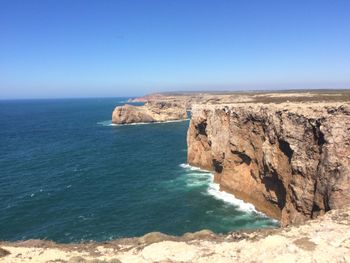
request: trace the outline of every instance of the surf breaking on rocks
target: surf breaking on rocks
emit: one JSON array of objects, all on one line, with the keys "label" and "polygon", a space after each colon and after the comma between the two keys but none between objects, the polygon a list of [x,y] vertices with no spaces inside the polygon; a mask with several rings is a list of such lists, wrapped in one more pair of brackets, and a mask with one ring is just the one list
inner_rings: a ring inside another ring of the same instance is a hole
[{"label": "surf breaking on rocks", "polygon": [[[243,212],[251,213],[255,213],[261,216],[266,217],[266,215],[256,210],[253,204],[248,203],[235,197],[234,195],[220,190],[220,185],[214,182],[214,176],[212,172],[187,164],[183,163],[184,164],[180,164],[180,167],[188,171],[187,176],[193,181],[194,178],[197,178],[197,180],[202,180],[203,182],[208,184],[207,190],[206,194],[212,195],[215,199],[220,200],[228,204],[235,206],[239,210]],[[203,180],[203,176],[207,176],[207,180]],[[192,181],[192,185],[196,184]]]}]

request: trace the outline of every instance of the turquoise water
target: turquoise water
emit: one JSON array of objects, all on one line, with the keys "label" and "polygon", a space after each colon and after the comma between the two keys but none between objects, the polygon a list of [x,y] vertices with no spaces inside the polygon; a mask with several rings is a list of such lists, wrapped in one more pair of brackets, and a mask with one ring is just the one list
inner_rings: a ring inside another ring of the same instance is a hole
[{"label": "turquoise water", "polygon": [[213,184],[211,174],[186,165],[186,133],[189,121],[171,123],[121,126],[110,126],[111,113],[115,106],[124,102],[123,98],[107,99],[81,99],[4,101],[0,101],[0,240],[16,240],[34,238],[46,239],[62,242],[74,242],[88,240],[103,241],[122,237],[139,236],[152,231],[158,231],[175,235],[206,229],[221,233],[244,228],[254,228],[275,226],[273,221],[257,213],[248,205],[218,191],[217,186]]}]

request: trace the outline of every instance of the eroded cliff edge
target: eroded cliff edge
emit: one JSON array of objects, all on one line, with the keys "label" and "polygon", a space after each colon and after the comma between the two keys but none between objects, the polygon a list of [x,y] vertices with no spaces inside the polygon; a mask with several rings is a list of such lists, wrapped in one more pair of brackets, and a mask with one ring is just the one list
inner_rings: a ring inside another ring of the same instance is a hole
[{"label": "eroded cliff edge", "polygon": [[186,107],[180,104],[174,102],[156,101],[150,101],[141,106],[136,106],[127,104],[123,106],[116,107],[112,114],[112,123],[117,124],[145,123],[160,122],[187,119],[187,114]]},{"label": "eroded cliff edge", "polygon": [[222,190],[232,193],[237,197],[254,204],[257,209],[274,218],[281,220],[282,226],[291,223],[300,223],[308,219],[313,218],[330,210],[344,207],[350,203],[350,103],[319,103],[315,102],[310,104],[294,103],[268,104],[256,103],[217,105],[193,105],[192,110],[192,116],[188,133],[188,164],[215,171],[215,180],[219,183]]}]

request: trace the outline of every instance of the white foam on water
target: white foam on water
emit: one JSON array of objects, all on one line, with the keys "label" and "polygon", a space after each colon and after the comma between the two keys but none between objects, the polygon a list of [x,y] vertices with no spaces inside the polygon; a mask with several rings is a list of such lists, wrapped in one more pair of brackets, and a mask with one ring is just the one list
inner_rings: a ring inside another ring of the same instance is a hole
[{"label": "white foam on water", "polygon": [[104,120],[106,121],[97,122],[97,125],[108,126],[112,126],[112,121],[110,120]]},{"label": "white foam on water", "polygon": [[[190,187],[194,183],[192,178],[198,176],[198,178],[203,178],[203,176],[207,176],[208,180],[204,181],[201,181],[202,185],[204,183],[208,185],[207,194],[211,195],[216,199],[221,200],[228,204],[235,206],[238,210],[249,213],[256,213],[262,216],[266,217],[266,215],[256,210],[254,205],[243,201],[237,198],[232,194],[222,191],[220,191],[220,187],[218,183],[214,183],[214,175],[210,172],[197,167],[192,166],[188,164],[180,164],[180,168],[181,167],[189,171],[191,171],[185,176],[193,177],[189,180],[190,182]],[[192,172],[192,171],[196,171],[197,172]]]},{"label": "white foam on water", "polygon": [[186,169],[186,168],[190,168],[191,166],[188,164],[183,164],[185,163],[179,165],[179,166]]},{"label": "white foam on water", "polygon": [[187,171],[186,175],[185,176],[185,181],[187,186],[191,187],[208,186],[208,185],[210,182],[210,177],[211,173],[205,170],[199,169],[201,168],[191,166],[187,164],[180,164],[179,166]]},{"label": "white foam on water", "polygon": [[203,181],[187,180],[186,183],[187,186],[190,187],[197,187],[207,185],[207,182]]},{"label": "white foam on water", "polygon": [[219,184],[214,183],[212,179],[212,181],[207,190],[208,194],[212,195],[215,199],[221,200],[225,202],[226,203],[234,205],[239,210],[244,212],[253,213],[251,212],[259,213],[252,204],[244,202],[243,200],[238,199],[232,194],[222,191],[220,191],[220,187]]},{"label": "white foam on water", "polygon": [[202,169],[198,167],[192,166],[188,164],[180,164],[179,166],[185,169],[193,171],[198,171],[205,172],[209,174],[210,172],[206,170]]},{"label": "white foam on water", "polygon": [[211,181],[210,175],[211,173],[200,172],[196,171],[191,171],[187,173],[188,177],[192,177],[196,179],[200,179],[198,180],[204,179],[208,181]]}]

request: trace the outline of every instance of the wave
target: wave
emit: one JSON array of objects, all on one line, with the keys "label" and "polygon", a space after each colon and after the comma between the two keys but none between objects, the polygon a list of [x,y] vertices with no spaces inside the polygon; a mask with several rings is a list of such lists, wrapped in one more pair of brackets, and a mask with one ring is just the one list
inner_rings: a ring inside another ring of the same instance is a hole
[{"label": "wave", "polygon": [[[214,197],[215,199],[220,200],[228,204],[235,206],[239,210],[248,213],[255,213],[260,215],[266,218],[266,215],[256,210],[255,206],[242,200],[235,197],[234,195],[220,190],[220,185],[214,182],[214,175],[211,171],[204,170],[198,167],[192,166],[188,164],[180,164],[179,166],[191,172],[187,174],[191,179],[188,179],[190,186],[203,185],[205,182],[207,185],[207,189],[206,193]],[[193,179],[196,175],[200,175],[199,179],[204,177],[202,176],[207,176],[207,181],[195,182]],[[193,171],[198,171],[196,172]]]},{"label": "wave", "polygon": [[98,122],[97,121],[97,125],[108,126],[113,126],[113,124],[111,120],[107,120]]},{"label": "wave", "polygon": [[187,186],[194,187],[203,186],[208,187],[211,181],[211,178],[210,173],[204,173],[192,172],[188,174],[187,173],[186,184]]},{"label": "wave", "polygon": [[193,171],[199,171],[208,173],[212,173],[210,171],[206,170],[200,168],[195,166],[191,166],[191,165],[183,163],[183,164],[178,165],[182,168]]},{"label": "wave", "polygon": [[225,202],[226,203],[234,205],[239,210],[245,212],[251,213],[253,212],[258,214],[265,215],[262,213],[257,211],[254,205],[243,201],[243,200],[237,198],[232,194],[222,191],[220,191],[220,187],[219,184],[213,182],[213,179],[207,190],[208,194],[212,195],[215,199],[221,200]]}]

